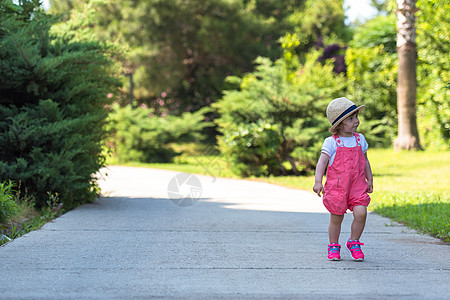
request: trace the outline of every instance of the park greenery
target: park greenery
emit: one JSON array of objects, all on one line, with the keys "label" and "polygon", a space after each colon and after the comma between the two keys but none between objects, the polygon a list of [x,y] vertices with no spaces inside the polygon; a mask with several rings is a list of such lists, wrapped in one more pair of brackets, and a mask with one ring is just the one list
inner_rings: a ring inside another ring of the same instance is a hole
[{"label": "park greenery", "polygon": [[[105,143],[113,153],[118,162],[127,161],[164,162],[171,161],[173,158],[182,153],[174,151],[170,144],[175,143],[180,143],[193,140],[201,140],[205,136],[200,132],[207,127],[212,126],[212,123],[204,121],[204,114],[211,110],[207,106],[193,113],[185,112],[179,117],[170,115],[165,117],[160,117],[154,116],[154,110],[145,106],[144,104],[137,109],[133,109],[129,106],[122,108],[116,103],[111,107],[111,111],[108,118],[107,128],[109,135]],[[148,116],[153,114],[153,118]]]},{"label": "park greenery", "polygon": [[45,14],[32,6],[36,1],[25,1],[27,5],[20,6],[1,0],[0,5],[1,16],[0,23],[0,142],[0,179],[5,180],[12,180],[19,191],[33,197],[37,210],[47,205],[48,194],[58,194],[66,209],[70,209],[84,202],[94,200],[99,192],[93,175],[104,165],[105,157],[101,154],[106,134],[105,124],[108,113],[103,107],[111,101],[105,95],[115,90],[119,85],[112,57],[115,53],[115,46],[99,42],[91,33],[84,29],[84,19],[74,19],[60,24],[55,17]]},{"label": "park greenery", "polygon": [[[366,105],[359,130],[365,135],[371,148],[385,156],[372,163],[377,175],[384,180],[395,155],[389,151],[397,135],[397,70],[395,1],[372,1],[381,14],[363,24],[346,24],[343,0],[226,0],[194,1],[172,0],[65,0],[51,1],[51,11],[43,12],[39,0],[0,0],[0,140],[1,224],[8,223],[23,210],[40,211],[45,220],[73,207],[95,199],[99,192],[94,174],[107,163],[150,164],[154,167],[191,168],[208,175],[258,178],[281,184],[287,181],[298,187],[311,189],[301,183],[311,179],[323,140],[329,133],[325,110],[330,100],[344,95],[356,103]],[[417,0],[417,120],[423,153],[401,154],[409,160],[448,159],[450,130],[450,60],[449,4],[436,0]],[[419,184],[412,181],[399,189],[400,184],[374,196],[373,209],[404,222],[444,239],[448,239],[448,190],[431,193],[433,180],[423,180],[421,193],[414,188]],[[436,229],[428,229],[426,222],[407,219],[418,212],[431,219]],[[212,159],[218,164],[220,173],[202,169],[202,161]],[[391,171],[406,180],[412,176],[407,164],[401,164],[398,172]],[[418,166],[413,170],[426,174],[436,172]]]}]

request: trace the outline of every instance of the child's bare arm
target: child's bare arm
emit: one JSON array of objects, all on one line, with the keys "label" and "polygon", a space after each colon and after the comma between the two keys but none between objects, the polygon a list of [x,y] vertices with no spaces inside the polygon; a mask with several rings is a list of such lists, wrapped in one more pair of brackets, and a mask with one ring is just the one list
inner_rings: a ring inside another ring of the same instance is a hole
[{"label": "child's bare arm", "polygon": [[326,167],[328,164],[330,157],[322,152],[316,167],[315,178],[315,183],[313,189],[314,192],[320,197],[324,190],[324,188],[322,182]]},{"label": "child's bare arm", "polygon": [[365,174],[367,181],[367,191],[368,193],[372,193],[373,191],[373,177],[371,168],[370,163],[367,156],[367,151],[364,155],[364,156],[366,160],[365,169]]}]

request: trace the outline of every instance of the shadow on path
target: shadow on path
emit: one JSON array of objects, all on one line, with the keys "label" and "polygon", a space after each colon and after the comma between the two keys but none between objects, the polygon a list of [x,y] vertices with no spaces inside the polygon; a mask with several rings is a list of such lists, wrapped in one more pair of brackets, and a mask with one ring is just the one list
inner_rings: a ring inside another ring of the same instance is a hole
[{"label": "shadow on path", "polygon": [[[7,298],[115,298],[124,299],[157,297],[168,298],[251,298],[255,299],[270,298],[398,298],[445,299],[449,292],[448,282],[450,277],[449,248],[438,243],[436,239],[420,235],[375,214],[369,214],[366,230],[362,238],[367,259],[363,262],[352,262],[348,253],[342,252],[343,260],[339,262],[326,261],[328,214],[321,212],[299,212],[296,205],[289,212],[289,197],[299,197],[305,193],[273,186],[259,183],[251,184],[231,180],[219,181],[216,186],[205,186],[204,197],[191,207],[178,207],[167,197],[146,197],[136,196],[103,198],[92,204],[82,206],[62,216],[55,221],[0,248],[1,267],[0,296]],[[341,242],[348,236],[352,217],[350,213],[345,217]],[[232,196],[242,190],[242,198]]]}]

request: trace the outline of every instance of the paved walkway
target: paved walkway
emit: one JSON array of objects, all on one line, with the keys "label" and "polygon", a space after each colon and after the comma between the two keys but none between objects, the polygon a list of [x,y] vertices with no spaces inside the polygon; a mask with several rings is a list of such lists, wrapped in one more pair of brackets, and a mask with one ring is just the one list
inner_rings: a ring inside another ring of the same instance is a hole
[{"label": "paved walkway", "polygon": [[[366,257],[365,262],[353,262],[347,252],[343,252],[343,261],[331,262],[326,260],[328,214],[324,211],[320,199],[312,193],[263,183],[198,176],[184,177],[175,172],[123,167],[110,167],[106,181],[101,181],[102,190],[110,196],[81,207],[62,216],[55,221],[0,248],[0,299],[135,299],[159,298],[196,299],[265,299],[355,299],[450,299],[450,248],[436,239],[418,234],[377,215],[369,214],[366,230],[362,238]],[[351,214],[344,219],[342,241],[349,236]],[[182,208],[192,200],[199,200],[193,205]]]}]

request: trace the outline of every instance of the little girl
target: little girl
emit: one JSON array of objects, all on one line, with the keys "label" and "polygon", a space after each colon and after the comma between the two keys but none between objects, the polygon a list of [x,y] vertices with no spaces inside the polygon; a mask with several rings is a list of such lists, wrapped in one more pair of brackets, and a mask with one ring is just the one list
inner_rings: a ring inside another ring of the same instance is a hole
[{"label": "little girl", "polygon": [[[342,222],[347,209],[353,212],[353,221],[351,227],[351,234],[346,244],[346,248],[350,251],[353,260],[360,261],[364,260],[364,256],[360,246],[364,244],[359,241],[365,226],[368,205],[370,201],[369,193],[373,192],[373,176],[367,154],[368,145],[363,135],[356,133],[359,123],[358,114],[364,109],[364,105],[358,107],[351,101],[344,97],[332,100],[329,104],[326,111],[327,117],[331,124],[330,132],[334,135],[326,138],[323,144],[321,154],[316,168],[314,190],[320,197],[323,192],[323,203],[331,215],[328,230],[329,235],[328,260],[341,260],[339,240]],[[325,187],[322,184],[323,175],[328,164]]]}]

